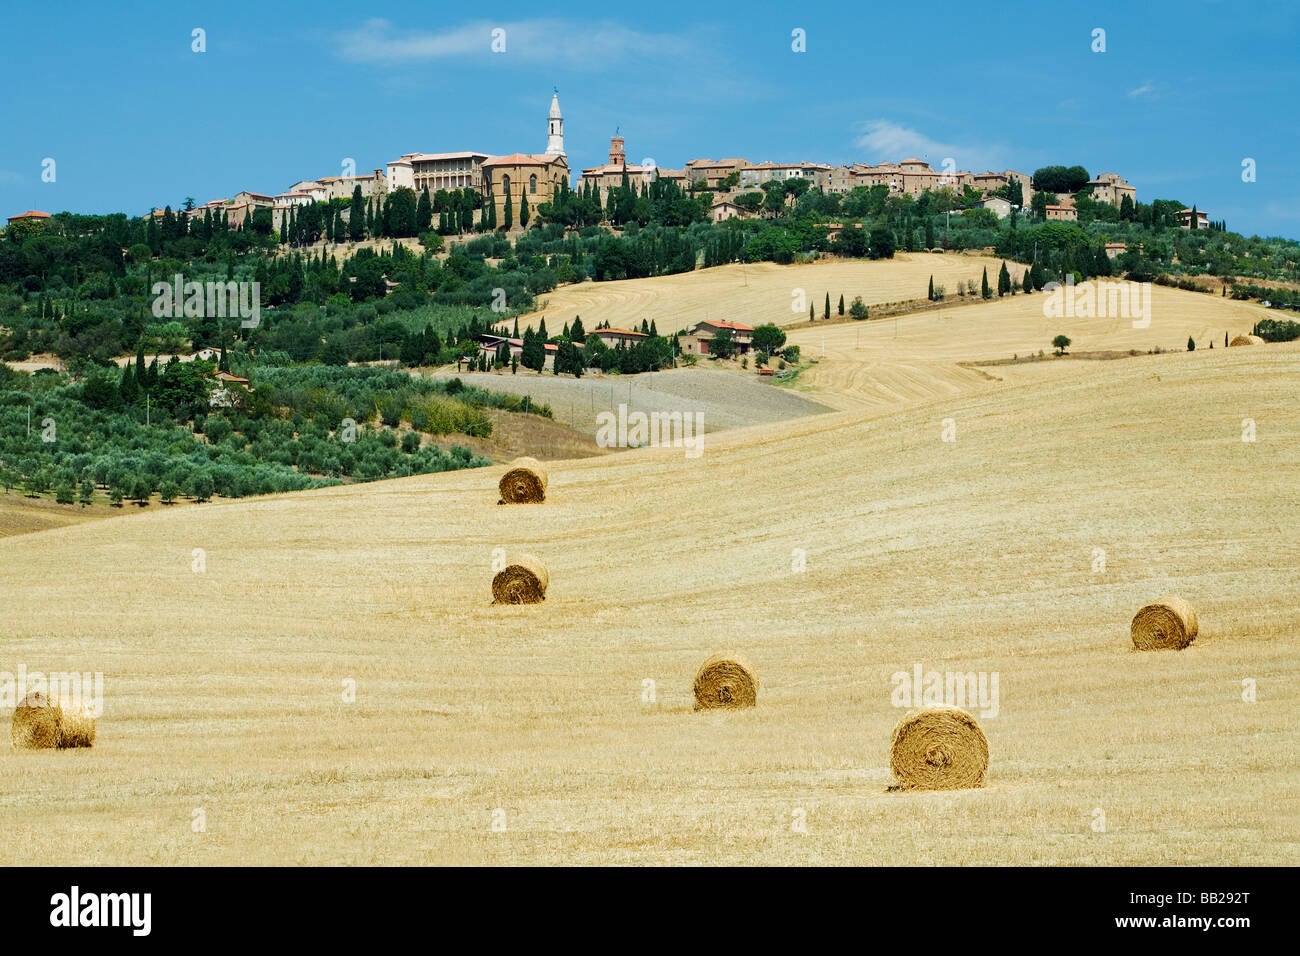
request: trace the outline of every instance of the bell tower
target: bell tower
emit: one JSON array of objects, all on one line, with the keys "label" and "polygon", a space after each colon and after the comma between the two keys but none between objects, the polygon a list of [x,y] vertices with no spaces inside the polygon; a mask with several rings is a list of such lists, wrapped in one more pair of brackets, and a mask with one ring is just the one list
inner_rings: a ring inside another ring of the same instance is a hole
[{"label": "bell tower", "polygon": [[546,155],[552,155],[565,156],[563,140],[563,121],[558,99],[558,90],[555,89],[548,116],[548,135]]}]

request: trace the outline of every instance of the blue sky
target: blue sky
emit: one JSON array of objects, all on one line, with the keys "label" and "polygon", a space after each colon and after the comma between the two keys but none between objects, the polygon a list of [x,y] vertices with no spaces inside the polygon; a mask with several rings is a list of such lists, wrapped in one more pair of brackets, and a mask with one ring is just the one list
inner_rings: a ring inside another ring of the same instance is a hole
[{"label": "blue sky", "polygon": [[[1199,207],[1240,233],[1300,237],[1300,134],[1295,120],[1300,83],[1300,4],[1293,2],[1093,2],[710,4],[697,0],[615,5],[296,2],[10,2],[0,5],[0,130],[0,215],[27,210],[143,213],[153,206],[230,196],[243,189],[277,194],[299,179],[340,173],[347,157],[363,173],[411,151],[542,152],[552,86],[559,88],[571,168],[603,164],[616,127],[626,138],[629,159],[678,168],[689,158],[742,156],[754,161],[876,162],[918,155],[938,166],[950,156],[960,169],[1033,169],[1051,162],[1119,173],[1136,186],[1140,201],[1170,197]],[[206,53],[191,51],[193,29],[206,30]],[[505,29],[505,53],[491,52],[492,30]],[[791,50],[795,29],[806,31],[806,53]],[[1241,181],[1245,158],[1255,160],[1256,182]],[[55,159],[55,182],[41,181],[45,158]],[[1096,28],[1105,30],[1105,53],[1091,51]]]}]

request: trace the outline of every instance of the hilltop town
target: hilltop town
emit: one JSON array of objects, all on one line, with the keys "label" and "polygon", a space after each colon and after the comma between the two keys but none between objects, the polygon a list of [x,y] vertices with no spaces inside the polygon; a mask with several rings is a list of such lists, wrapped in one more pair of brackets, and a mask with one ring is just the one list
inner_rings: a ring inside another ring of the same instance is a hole
[{"label": "hilltop town", "polygon": [[[709,215],[714,222],[760,214],[766,184],[800,180],[803,188],[844,196],[859,187],[885,186],[890,194],[915,197],[942,189],[951,190],[964,208],[990,208],[1000,220],[1029,204],[1035,192],[1032,175],[1010,169],[977,173],[957,169],[949,159],[937,170],[922,158],[835,166],[818,162],[752,162],[744,158],[690,159],[679,169],[656,166],[652,161],[628,162],[624,136],[611,136],[608,163],[580,170],[574,183],[564,144],[564,122],[557,92],[552,98],[546,119],[546,147],[541,153],[517,152],[502,156],[475,150],[406,153],[367,174],[328,175],[296,181],[278,195],[243,190],[231,198],[214,199],[184,211],[189,218],[221,213],[230,227],[241,227],[258,209],[271,209],[273,229],[283,230],[296,209],[313,204],[360,198],[369,204],[403,188],[433,194],[467,189],[482,199],[479,222],[505,224],[508,209],[514,213],[511,225],[519,222],[517,211],[551,202],[565,188],[605,203],[612,188],[629,183],[641,189],[655,182],[671,182],[687,193],[712,192]],[[1136,188],[1116,173],[1104,172],[1068,190],[1045,192],[1041,205],[1042,219],[1071,222],[1077,219],[1076,196],[1082,192],[1095,201],[1131,209],[1137,200]],[[1209,225],[1204,211],[1197,212],[1202,229]],[[165,210],[156,207],[152,214],[161,218]],[[345,209],[340,214],[346,223],[351,213]]]}]

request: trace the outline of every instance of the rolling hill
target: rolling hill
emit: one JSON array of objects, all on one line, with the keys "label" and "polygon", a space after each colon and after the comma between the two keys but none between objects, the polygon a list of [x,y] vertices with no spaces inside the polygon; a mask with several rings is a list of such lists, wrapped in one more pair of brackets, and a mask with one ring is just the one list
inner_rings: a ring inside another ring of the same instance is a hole
[{"label": "rolling hill", "polygon": [[[798,380],[807,396],[838,411],[720,431],[694,460],[678,450],[646,449],[553,464],[546,504],[498,508],[495,467],[109,519],[2,540],[4,669],[103,671],[106,701],[92,751],[0,752],[0,801],[11,829],[36,835],[9,847],[10,864],[479,863],[1298,864],[1296,813],[1300,540],[1300,410],[1295,401],[1300,344],[971,368],[958,364],[1038,350],[1061,330],[1096,350],[1181,345],[1188,331],[1248,327],[1250,315],[1203,296],[1169,292],[1149,329],[1038,327],[1042,307],[1020,299],[900,319],[796,332],[807,355],[824,333],[827,357]],[[888,793],[893,674],[925,669],[998,675],[998,714],[980,718],[992,752],[986,788],[948,793]],[[708,653],[740,647],[762,679],[757,708],[725,714],[691,712],[691,678]],[[1127,631],[1136,608],[1168,590],[1184,594],[1200,611],[1201,635],[1187,651],[1136,654]],[[547,602],[518,608],[489,605],[494,551],[533,551],[551,570]]]}]

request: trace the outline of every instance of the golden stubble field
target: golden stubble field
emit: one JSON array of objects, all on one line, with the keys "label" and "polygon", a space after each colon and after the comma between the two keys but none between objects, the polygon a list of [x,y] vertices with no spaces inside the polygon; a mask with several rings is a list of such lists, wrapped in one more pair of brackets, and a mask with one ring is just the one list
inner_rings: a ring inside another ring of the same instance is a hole
[{"label": "golden stubble field", "polygon": [[[1247,864],[1300,862],[1297,752],[1300,512],[1299,344],[1068,363],[1051,374],[903,402],[895,409],[848,403],[843,411],[712,435],[701,458],[655,448],[551,465],[549,501],[540,507],[497,507],[498,467],[112,519],[0,541],[2,669],[103,671],[105,709],[93,751],[24,753],[0,747],[0,800],[12,864],[505,863]],[[992,753],[987,787],[958,793],[886,793],[894,673],[922,668],[999,675],[998,715],[980,718]],[[712,650],[741,648],[762,678],[758,707],[745,713],[692,713],[690,690],[696,667]],[[1172,589],[1199,609],[1202,634],[1187,651],[1139,654],[1131,650],[1128,623],[1140,605]],[[491,562],[496,548],[535,552],[550,568],[549,599],[539,607],[490,607]],[[991,303],[966,342],[978,358],[1012,303]],[[840,380],[830,378],[808,394],[830,401]]]},{"label": "golden stubble field", "polygon": [[[612,282],[587,282],[562,287],[541,296],[538,310],[520,317],[520,328],[546,318],[550,335],[579,315],[587,331],[606,322],[616,328],[653,320],[660,334],[669,334],[707,320],[738,322],[754,326],[770,323],[786,326],[807,321],[809,303],[820,318],[823,314],[826,294],[830,293],[832,315],[837,317],[839,295],[844,295],[846,310],[857,295],[868,305],[925,298],[931,276],[955,298],[958,280],[979,282],[985,267],[994,288],[1003,259],[952,253],[898,253],[894,259],[873,261],[831,258],[801,265],[781,265],[770,262],[715,267],[677,275]],[[1007,262],[1012,278],[1022,277],[1024,266]]]}]

